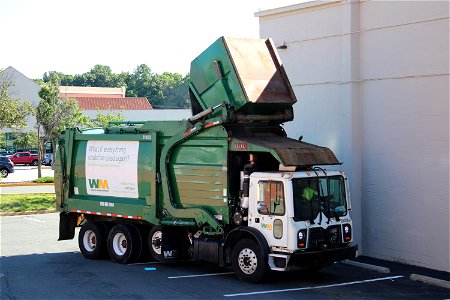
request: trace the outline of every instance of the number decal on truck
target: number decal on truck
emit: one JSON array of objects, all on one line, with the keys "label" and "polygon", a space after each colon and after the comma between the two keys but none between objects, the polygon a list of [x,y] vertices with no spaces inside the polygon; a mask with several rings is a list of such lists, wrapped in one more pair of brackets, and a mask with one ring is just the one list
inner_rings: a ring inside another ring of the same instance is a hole
[{"label": "number decal on truck", "polygon": [[247,149],[247,143],[236,143],[235,145],[235,149],[237,150],[241,150],[239,151],[243,150],[246,151]]}]

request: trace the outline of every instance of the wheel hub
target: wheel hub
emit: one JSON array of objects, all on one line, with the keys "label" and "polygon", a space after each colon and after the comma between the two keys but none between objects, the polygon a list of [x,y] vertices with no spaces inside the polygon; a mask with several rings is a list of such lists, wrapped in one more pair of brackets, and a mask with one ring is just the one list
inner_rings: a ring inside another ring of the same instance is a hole
[{"label": "wheel hub", "polygon": [[154,252],[159,255],[163,252],[161,252],[162,240],[162,233],[161,231],[157,231],[153,234],[152,239],[152,247]]},{"label": "wheel hub", "polygon": [[96,237],[95,233],[91,230],[87,230],[84,235],[83,240],[83,244],[85,249],[90,252],[94,251],[96,247]]},{"label": "wheel hub", "polygon": [[127,249],[127,240],[124,234],[120,233],[118,233],[114,236],[112,244],[114,252],[118,255],[120,256],[124,255]]},{"label": "wheel hub", "polygon": [[246,274],[252,274],[256,271],[257,267],[257,260],[256,253],[252,250],[248,248],[242,249],[239,254],[238,259],[240,269]]}]

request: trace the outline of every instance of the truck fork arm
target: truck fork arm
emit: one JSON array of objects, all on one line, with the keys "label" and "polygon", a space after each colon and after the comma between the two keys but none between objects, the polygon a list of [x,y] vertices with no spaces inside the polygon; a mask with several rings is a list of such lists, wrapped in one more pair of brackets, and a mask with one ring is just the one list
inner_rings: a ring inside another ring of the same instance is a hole
[{"label": "truck fork arm", "polygon": [[169,179],[168,165],[170,161],[170,157],[175,146],[190,138],[192,136],[204,129],[221,124],[221,120],[219,118],[210,120],[208,124],[203,124],[200,122],[196,122],[193,127],[186,131],[181,132],[175,135],[167,142],[162,150],[160,158],[160,164],[162,179],[162,185],[164,196],[163,203],[163,207],[172,218],[190,219],[194,218],[196,222],[197,226],[203,226],[208,223],[211,229],[206,233],[211,235],[222,234],[223,230],[222,225],[215,219],[213,215],[203,208],[178,208],[174,200]]}]

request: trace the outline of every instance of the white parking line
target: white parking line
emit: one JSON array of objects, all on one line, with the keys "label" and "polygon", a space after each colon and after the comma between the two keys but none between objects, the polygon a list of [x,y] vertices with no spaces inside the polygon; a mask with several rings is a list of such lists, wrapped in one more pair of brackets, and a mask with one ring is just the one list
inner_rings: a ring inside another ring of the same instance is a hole
[{"label": "white parking line", "polygon": [[232,297],[245,296],[262,294],[277,293],[296,291],[306,290],[317,289],[335,287],[341,286],[345,286],[359,284],[374,282],[378,281],[391,280],[399,278],[401,278],[404,276],[390,276],[392,277],[387,277],[372,279],[357,281],[343,283],[326,285],[309,287],[297,288],[286,289],[274,290],[261,291],[245,293],[229,294],[223,295],[226,297]]},{"label": "white parking line", "polygon": [[223,273],[218,273],[202,274],[190,275],[176,276],[172,276],[168,277],[168,279],[172,279],[187,278],[199,277],[214,276],[225,275],[234,274],[234,272],[225,272]]},{"label": "white parking line", "polygon": [[29,217],[23,217],[21,218],[25,219],[37,222],[44,223],[46,222],[44,221],[33,218]]}]

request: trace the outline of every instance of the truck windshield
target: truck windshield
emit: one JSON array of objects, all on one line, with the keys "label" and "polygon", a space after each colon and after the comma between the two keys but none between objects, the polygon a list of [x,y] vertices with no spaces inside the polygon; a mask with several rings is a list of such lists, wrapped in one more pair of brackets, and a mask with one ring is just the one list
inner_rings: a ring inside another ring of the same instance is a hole
[{"label": "truck windshield", "polygon": [[296,178],[292,180],[294,203],[294,221],[304,221],[308,220],[313,221],[317,218],[319,212],[323,212],[327,218],[336,218],[344,216],[347,214],[347,206],[344,180],[342,176],[331,176],[327,177]]}]

